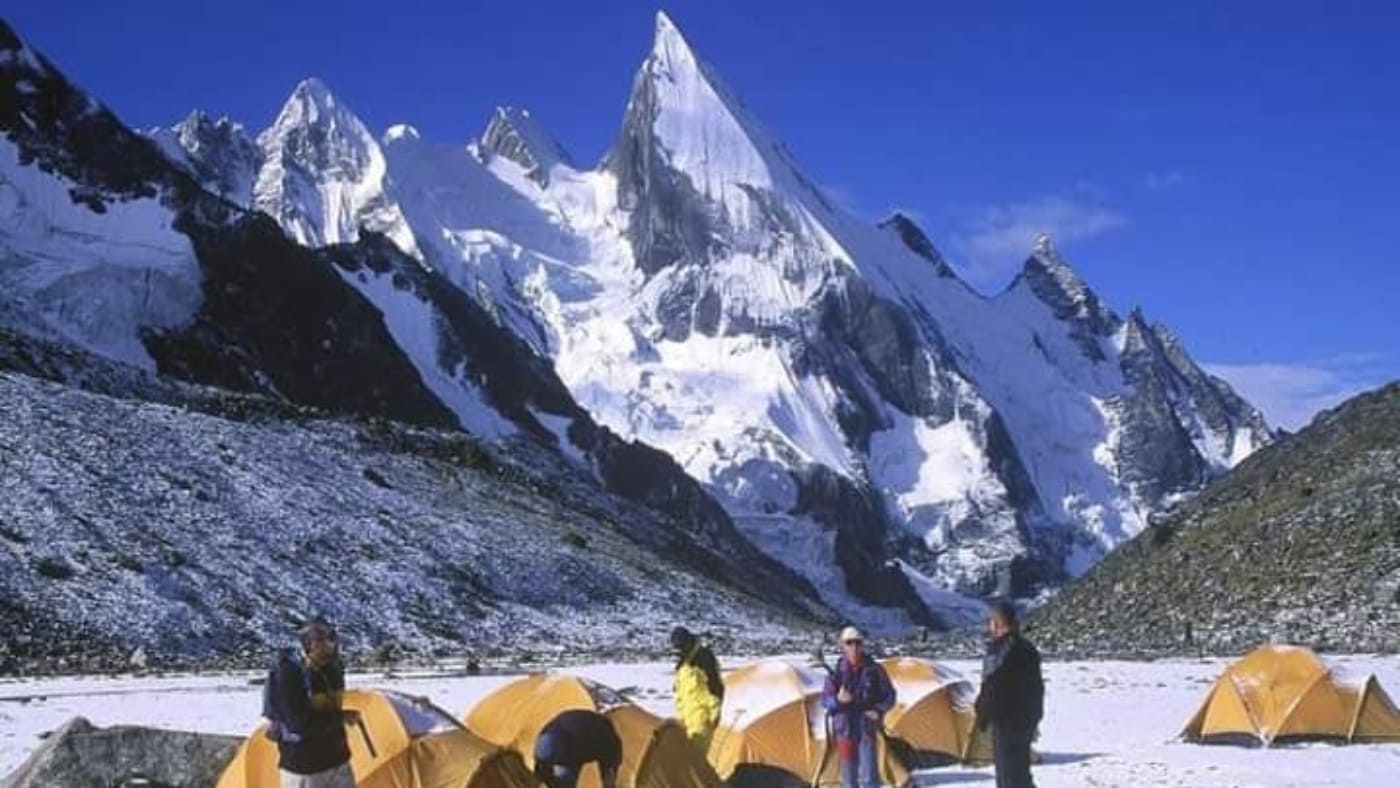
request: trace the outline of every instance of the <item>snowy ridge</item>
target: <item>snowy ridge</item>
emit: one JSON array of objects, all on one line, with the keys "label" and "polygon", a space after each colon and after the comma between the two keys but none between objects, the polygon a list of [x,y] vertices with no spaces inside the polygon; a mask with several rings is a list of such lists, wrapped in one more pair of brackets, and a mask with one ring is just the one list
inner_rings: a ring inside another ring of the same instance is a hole
[{"label": "snowy ridge", "polygon": [[524,169],[531,178],[543,186],[548,184],[552,169],[559,164],[574,166],[571,158],[567,152],[538,122],[527,110],[510,107],[498,107],[475,146],[480,156],[499,155],[514,162]]},{"label": "snowy ridge", "polygon": [[254,187],[263,159],[263,152],[245,132],[243,126],[225,116],[215,120],[202,111],[191,111],[185,120],[173,127],[153,129],[147,134],[174,162],[190,172],[211,192],[244,207],[250,207]]}]

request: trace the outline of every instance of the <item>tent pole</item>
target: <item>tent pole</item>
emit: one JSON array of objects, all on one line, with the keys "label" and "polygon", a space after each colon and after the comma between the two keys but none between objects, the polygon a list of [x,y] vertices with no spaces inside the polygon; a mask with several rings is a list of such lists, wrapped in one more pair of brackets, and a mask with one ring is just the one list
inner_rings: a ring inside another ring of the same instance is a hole
[{"label": "tent pole", "polygon": [[1356,707],[1353,712],[1347,735],[1347,743],[1353,743],[1361,712],[1365,705],[1367,698],[1370,696],[1372,685],[1376,680],[1374,674],[1369,674],[1363,685]]}]

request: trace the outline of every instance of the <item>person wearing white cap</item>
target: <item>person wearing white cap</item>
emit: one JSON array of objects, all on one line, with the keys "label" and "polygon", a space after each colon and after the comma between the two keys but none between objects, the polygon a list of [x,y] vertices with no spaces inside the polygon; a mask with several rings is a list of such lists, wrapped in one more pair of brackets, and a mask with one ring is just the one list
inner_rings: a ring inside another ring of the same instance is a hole
[{"label": "person wearing white cap", "polygon": [[842,654],[835,669],[828,675],[822,697],[823,706],[831,716],[840,764],[842,787],[847,788],[873,788],[879,785],[879,771],[877,761],[877,740],[883,725],[883,717],[895,705],[896,693],[885,669],[865,653],[863,635],[857,628],[848,626],[841,631]]}]

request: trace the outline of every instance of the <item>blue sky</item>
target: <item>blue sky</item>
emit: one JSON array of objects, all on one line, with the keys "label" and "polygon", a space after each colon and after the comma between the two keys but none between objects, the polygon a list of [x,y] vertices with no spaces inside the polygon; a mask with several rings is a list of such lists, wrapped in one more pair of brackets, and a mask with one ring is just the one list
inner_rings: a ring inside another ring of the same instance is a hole
[{"label": "blue sky", "polygon": [[[988,2],[832,3],[681,0],[664,5],[691,42],[835,199],[872,220],[898,208],[914,215],[972,283],[996,290],[1015,274],[1035,232],[1047,229],[1095,288],[1122,312],[1136,304],[1180,333],[1197,359],[1229,377],[1275,421],[1291,427],[1339,397],[1400,377],[1400,221],[1400,4],[1333,2],[1011,3]],[[136,127],[172,123],[196,106],[262,128],[300,77],[319,75],[374,128],[407,121],[437,141],[467,140],[498,103],[526,106],[584,163],[600,158],[616,131],[632,76],[648,47],[657,3],[644,2],[260,2],[46,2],[17,4],[3,11],[19,32]]]}]

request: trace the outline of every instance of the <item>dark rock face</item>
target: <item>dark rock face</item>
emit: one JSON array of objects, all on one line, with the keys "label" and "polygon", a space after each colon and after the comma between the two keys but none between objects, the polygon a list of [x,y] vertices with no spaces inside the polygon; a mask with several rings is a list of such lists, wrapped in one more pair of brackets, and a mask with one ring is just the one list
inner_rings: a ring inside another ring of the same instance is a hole
[{"label": "dark rock face", "polygon": [[510,331],[500,326],[483,307],[441,276],[400,252],[391,240],[365,231],[358,243],[329,246],[317,251],[332,265],[352,275],[362,271],[391,276],[395,286],[429,305],[437,319],[438,365],[444,369],[466,368],[468,377],[483,387],[495,409],[539,440],[553,445],[558,439],[541,425],[531,409],[571,418],[587,418],[547,362]]},{"label": "dark rock face", "polygon": [[[0,129],[20,150],[21,164],[35,163],[46,172],[61,174],[79,185],[71,194],[75,203],[83,203],[99,214],[104,211],[106,200],[157,196],[161,186],[195,187],[189,178],[173,178],[174,171],[153,143],[130,131],[110,110],[76,88],[44,57],[26,46],[4,20],[0,20]],[[20,90],[20,84],[28,84],[32,89]]]},{"label": "dark rock face", "polygon": [[1060,256],[1047,237],[1038,238],[1035,252],[1027,261],[1013,288],[1023,283],[1043,302],[1049,306],[1055,316],[1071,325],[1071,334],[1089,359],[1097,362],[1108,360],[1099,342],[1113,333],[1122,323],[1121,319],[1099,299],[1097,295]]},{"label": "dark rock face", "polygon": [[7,788],[67,788],[71,786],[108,786],[143,785],[159,788],[212,788],[242,742],[238,737],[171,731],[133,726],[95,727],[79,716],[51,733],[45,741],[18,770],[0,781]]},{"label": "dark rock face", "polygon": [[997,578],[999,587],[983,589],[984,595],[1028,596],[1037,588],[1057,586],[1065,580],[1064,560],[1068,551],[1065,545],[1057,541],[1050,535],[1058,532],[1046,528],[1048,522],[1039,497],[1012,438],[999,414],[991,413],[985,424],[989,465],[1006,489],[1009,503],[1016,513],[1016,522],[1020,535],[1029,548],[1024,555],[1007,562]]},{"label": "dark rock face", "polygon": [[525,169],[530,177],[542,186],[548,184],[550,166],[556,162],[571,164],[571,157],[556,141],[548,137],[529,113],[515,108],[500,107],[496,110],[480,138],[482,149],[515,162]]},{"label": "dark rock face", "polygon": [[1229,435],[1232,442],[1238,439],[1238,431],[1245,431],[1258,446],[1270,442],[1271,433],[1260,412],[1243,400],[1226,382],[1203,371],[1188,354],[1181,340],[1163,324],[1152,324],[1151,330],[1162,358],[1179,377],[1199,413],[1209,428],[1219,434]]},{"label": "dark rock face", "polygon": [[896,233],[908,248],[934,265],[935,271],[940,277],[953,278],[955,274],[920,227],[910,218],[901,213],[896,213],[879,224],[880,228]]},{"label": "dark rock face", "polygon": [[160,373],[230,389],[262,393],[336,411],[386,417],[444,427],[455,426],[455,418],[426,390],[413,366],[395,344],[378,311],[339,279],[320,254],[291,243],[269,217],[251,213],[228,225],[211,225],[187,217],[179,227],[192,239],[202,271],[204,299],[194,321],[179,331],[150,333],[145,341]]},{"label": "dark rock face", "polygon": [[227,118],[213,119],[203,112],[195,111],[173,130],[156,132],[157,135],[167,135],[172,145],[168,151],[177,162],[188,166],[195,177],[211,193],[243,205],[251,198],[252,184],[262,163],[264,153],[247,135],[241,126]]},{"label": "dark rock face", "polygon": [[861,370],[872,380],[883,398],[908,414],[931,419],[937,423],[944,423],[952,417],[954,404],[950,391],[953,383],[935,366],[936,360],[929,357],[923,335],[906,310],[899,305],[875,296],[863,280],[853,279],[843,283],[839,293],[830,290],[822,306],[820,334],[833,343],[849,347],[858,358]]},{"label": "dark rock face", "polygon": [[1400,605],[1395,602],[1400,586],[1400,383],[1358,397],[1318,417],[1306,430],[1262,449],[1179,509],[1118,550],[1030,618],[1033,635],[1044,647],[1060,653],[1170,654],[1243,652],[1271,638],[1337,652],[1400,652]]},{"label": "dark rock face", "polygon": [[657,111],[652,78],[645,68],[637,77],[619,138],[606,165],[619,179],[619,206],[632,215],[628,231],[638,266],[649,276],[666,268],[685,263],[703,264],[708,261],[714,239],[721,236],[716,225],[719,221],[686,175],[667,166],[664,152],[654,137],[653,128]]},{"label": "dark rock face", "polygon": [[849,592],[875,605],[903,608],[917,624],[942,628],[942,623],[929,612],[897,564],[890,560],[884,521],[878,499],[857,487],[851,480],[822,465],[809,465],[792,473],[799,494],[793,514],[809,516],[817,522],[835,526],[835,557],[844,574]]},{"label": "dark rock face", "polygon": [[1191,438],[1183,428],[1173,409],[1177,398],[1170,366],[1165,364],[1160,346],[1136,313],[1130,318],[1122,361],[1124,378],[1134,389],[1133,395],[1123,398],[1123,434],[1119,465],[1121,476],[1148,501],[1160,501],[1169,495],[1198,489],[1207,478],[1209,469],[1193,446]]}]

